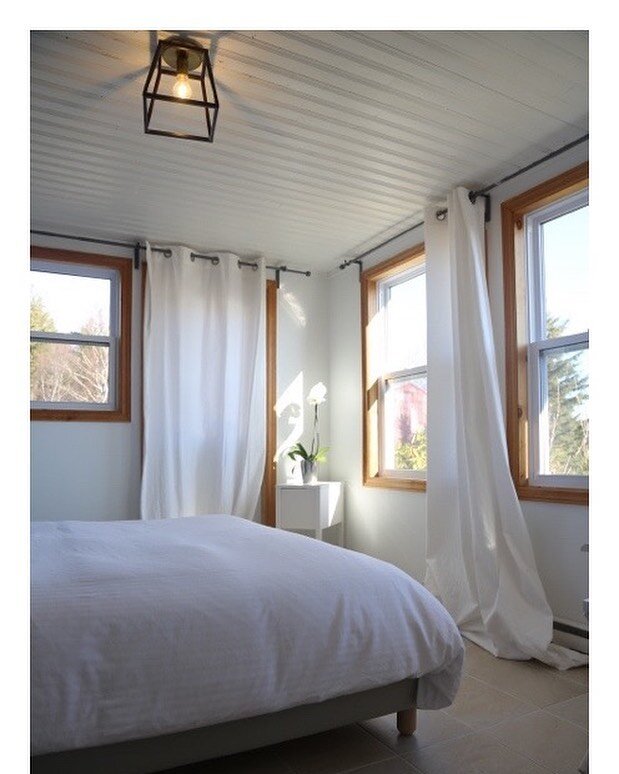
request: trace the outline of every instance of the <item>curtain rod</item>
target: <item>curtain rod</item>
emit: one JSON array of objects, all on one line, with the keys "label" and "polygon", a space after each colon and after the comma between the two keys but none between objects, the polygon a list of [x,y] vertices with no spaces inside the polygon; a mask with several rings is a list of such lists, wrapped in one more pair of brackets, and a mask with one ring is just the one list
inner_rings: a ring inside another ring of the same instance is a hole
[{"label": "curtain rod", "polygon": [[[469,198],[473,205],[480,196],[486,197],[486,222],[490,221],[490,199],[489,192],[500,185],[526,172],[576,146],[589,139],[589,133],[584,135],[524,167],[483,188],[469,193]],[[343,261],[339,266],[340,271],[354,263],[358,265],[360,277],[362,270],[362,259],[371,253],[383,247],[391,242],[425,224],[424,220],[382,242],[352,259]],[[436,218],[441,221],[445,219],[448,211],[445,207],[436,212]]]},{"label": "curtain rod", "polygon": [[[100,244],[123,247],[134,251],[134,268],[140,269],[140,250],[146,250],[146,245],[139,242],[133,243],[97,238],[93,238],[48,231],[31,229],[29,233],[38,235],[54,237],[97,244]],[[279,287],[280,281],[280,273],[285,272],[303,275],[309,277],[311,276],[311,271],[307,270],[292,269],[284,265],[282,266],[266,265],[266,269],[275,271],[276,275],[277,286]],[[213,265],[219,264],[219,256],[190,252],[191,260],[200,259],[210,260]],[[172,253],[171,249],[165,248],[152,247],[151,251],[163,253],[165,257],[171,257]],[[238,260],[237,263],[239,267],[245,266],[257,269],[259,264],[253,262]]]},{"label": "curtain rod", "polygon": [[354,263],[358,265],[360,278],[363,268],[362,263],[362,259],[379,248],[383,247],[404,235],[424,225],[425,221],[420,221],[418,223],[391,237],[354,258],[345,261],[339,265],[339,269],[342,270],[350,265]]},{"label": "curtain rod", "polygon": [[557,156],[589,139],[588,133],[584,135],[522,168],[481,189],[470,192],[470,198],[474,202],[477,197],[487,195],[492,190],[502,184]]}]

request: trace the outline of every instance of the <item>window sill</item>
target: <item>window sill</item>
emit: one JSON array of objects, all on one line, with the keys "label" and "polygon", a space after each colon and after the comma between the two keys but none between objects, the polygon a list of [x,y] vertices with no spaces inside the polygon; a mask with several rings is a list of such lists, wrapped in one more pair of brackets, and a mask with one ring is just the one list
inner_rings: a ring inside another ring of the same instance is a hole
[{"label": "window sill", "polygon": [[520,500],[528,500],[544,502],[553,502],[559,504],[571,504],[588,506],[589,502],[589,491],[585,489],[564,488],[531,486],[527,484],[521,484],[516,486],[517,494]]},{"label": "window sill", "polygon": [[369,487],[404,490],[415,491],[426,491],[426,480],[418,479],[411,479],[380,476],[369,477],[364,476],[363,485]]},{"label": "window sill", "polygon": [[64,409],[30,409],[30,416],[31,421],[50,421],[73,422],[131,422],[130,410],[128,408],[117,410],[107,411]]}]

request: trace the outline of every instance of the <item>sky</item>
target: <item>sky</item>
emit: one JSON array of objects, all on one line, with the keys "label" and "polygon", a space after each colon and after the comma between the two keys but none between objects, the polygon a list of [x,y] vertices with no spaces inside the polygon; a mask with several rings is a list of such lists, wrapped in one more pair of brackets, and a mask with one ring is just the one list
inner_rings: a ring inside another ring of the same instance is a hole
[{"label": "sky", "polygon": [[588,330],[590,323],[588,289],[588,229],[589,207],[584,207],[566,215],[548,222],[543,227],[547,315],[570,321],[563,334],[579,333]]},{"label": "sky", "polygon": [[427,362],[426,284],[425,272],[392,287],[388,307],[388,348],[385,369],[390,372],[413,367],[425,366]]},{"label": "sky", "polygon": [[57,331],[63,333],[79,332],[90,318],[97,317],[99,311],[109,333],[110,287],[110,280],[106,279],[36,271],[30,271],[31,297],[40,296],[46,309],[54,319]]}]

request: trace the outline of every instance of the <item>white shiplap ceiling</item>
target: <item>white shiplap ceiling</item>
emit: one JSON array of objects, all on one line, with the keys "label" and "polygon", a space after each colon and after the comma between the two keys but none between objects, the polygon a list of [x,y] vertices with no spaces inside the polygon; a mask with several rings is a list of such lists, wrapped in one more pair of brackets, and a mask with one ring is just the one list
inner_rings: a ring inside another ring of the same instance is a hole
[{"label": "white shiplap ceiling", "polygon": [[32,36],[32,228],[131,241],[138,238],[187,244],[199,249],[227,249],[244,256],[263,255],[271,262],[324,271],[419,221],[426,204],[441,203],[453,185],[483,186],[497,180],[588,132],[588,38],[585,32],[385,32],[325,31],[190,32],[210,49],[221,106],[213,145],[143,134],[141,92],[157,39],[173,32],[123,31],[34,32]]}]

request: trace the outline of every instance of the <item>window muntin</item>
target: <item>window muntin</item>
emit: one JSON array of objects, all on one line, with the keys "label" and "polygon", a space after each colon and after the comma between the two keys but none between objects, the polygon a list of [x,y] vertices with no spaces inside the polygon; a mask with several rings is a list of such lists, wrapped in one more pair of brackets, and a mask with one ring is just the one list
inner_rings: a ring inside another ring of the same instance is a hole
[{"label": "window muntin", "polygon": [[529,414],[529,483],[533,486],[573,488],[581,489],[588,486],[588,379],[589,313],[587,293],[587,249],[588,193],[586,189],[527,214],[525,218],[528,327],[527,365]]},{"label": "window muntin", "polygon": [[131,409],[130,391],[132,267],[130,261],[123,258],[32,246],[31,251],[31,420],[81,421],[130,421]]}]

